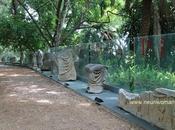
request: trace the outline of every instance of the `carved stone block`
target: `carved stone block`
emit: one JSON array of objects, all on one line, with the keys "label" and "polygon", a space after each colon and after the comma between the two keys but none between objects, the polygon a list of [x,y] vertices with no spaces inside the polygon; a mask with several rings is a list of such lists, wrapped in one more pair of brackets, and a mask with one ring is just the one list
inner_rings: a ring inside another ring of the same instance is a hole
[{"label": "carved stone block", "polygon": [[39,67],[40,69],[43,64],[43,52],[40,50],[39,49],[36,53],[36,57],[37,65],[38,69]]},{"label": "carved stone block", "polygon": [[6,64],[4,63],[6,63],[6,59],[4,55],[1,59],[2,63]]},{"label": "carved stone block", "polygon": [[37,61],[36,54],[34,52],[32,55],[32,67],[37,67]]},{"label": "carved stone block", "polygon": [[13,63],[11,64],[16,63],[16,57],[10,57],[10,63]]},{"label": "carved stone block", "polygon": [[43,59],[43,63],[41,69],[41,70],[46,71],[51,71],[52,63],[52,57],[53,55],[51,53],[47,52],[45,54],[44,52]]},{"label": "carved stone block", "polygon": [[120,89],[119,92],[119,103],[120,107],[121,107],[130,112],[131,112],[131,113],[136,115],[137,112],[139,107],[140,107],[140,98],[139,94],[131,93],[130,93],[123,89]]},{"label": "carved stone block", "polygon": [[[152,123],[157,126],[166,130],[174,130],[175,126],[175,100],[174,93],[175,91],[173,90],[161,88],[158,88],[154,90],[156,91],[147,91],[143,93],[140,94],[130,93],[122,89],[119,90],[119,104],[122,108],[143,119],[148,121],[148,122]],[[138,104],[137,103],[140,105],[131,105],[133,101],[137,101],[134,103]]]},{"label": "carved stone block", "polygon": [[72,80],[76,80],[77,77],[75,68],[74,63],[73,55],[72,54],[72,50],[70,49],[66,49],[60,52],[59,53],[56,58],[56,65],[58,65],[58,76],[60,80],[65,81]]},{"label": "carved stone block", "polygon": [[85,66],[85,69],[87,73],[88,77],[88,85],[87,92],[90,93],[101,93],[103,90],[103,84],[105,80],[105,76],[106,68],[104,65],[98,64],[89,64]]},{"label": "carved stone block", "polygon": [[140,111],[137,112],[137,116],[140,116],[138,117],[143,118],[148,121],[150,120],[149,117],[150,116],[149,113],[149,104],[146,103],[146,101],[150,101],[150,93],[152,92],[148,91],[144,91],[146,92],[140,94],[140,100],[141,102],[140,107]]},{"label": "carved stone block", "polygon": [[175,117],[173,117],[172,122],[172,129],[169,130],[175,130]]}]

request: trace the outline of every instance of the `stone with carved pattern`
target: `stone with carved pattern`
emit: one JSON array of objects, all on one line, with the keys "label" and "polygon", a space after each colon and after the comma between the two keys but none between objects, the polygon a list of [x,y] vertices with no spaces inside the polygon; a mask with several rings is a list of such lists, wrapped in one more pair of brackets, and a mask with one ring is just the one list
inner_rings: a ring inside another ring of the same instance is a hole
[{"label": "stone with carved pattern", "polygon": [[99,64],[87,64],[85,67],[86,73],[87,71],[88,81],[88,85],[87,92],[90,93],[101,93],[103,90],[103,84],[105,80],[106,66]]}]

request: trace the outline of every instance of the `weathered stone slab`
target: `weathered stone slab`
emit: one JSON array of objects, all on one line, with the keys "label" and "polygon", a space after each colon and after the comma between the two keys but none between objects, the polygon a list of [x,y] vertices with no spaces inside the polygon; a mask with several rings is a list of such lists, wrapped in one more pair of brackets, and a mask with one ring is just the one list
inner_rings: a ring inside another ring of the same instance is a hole
[{"label": "weathered stone slab", "polygon": [[57,77],[59,77],[58,67],[59,65],[58,61],[56,59],[56,58],[52,60],[51,63],[51,75],[53,75]]},{"label": "weathered stone slab", "polygon": [[60,52],[59,53],[57,56],[55,63],[58,67],[58,76],[60,80],[65,81],[72,80],[76,80],[77,77],[75,68],[74,63],[73,55],[72,54],[72,50],[70,49],[66,49]]},{"label": "weathered stone slab", "polygon": [[172,117],[173,107],[175,99],[173,95],[174,91],[173,93],[174,90],[172,90],[164,88],[157,88],[156,90],[155,88],[154,94],[153,96],[157,98],[159,98],[159,102],[157,106],[153,108],[153,110],[154,108],[153,113],[156,113],[151,116],[151,119],[156,119],[151,121],[153,122],[153,123],[162,128],[167,130],[171,130],[172,128]]},{"label": "weathered stone slab", "polygon": [[29,53],[25,58],[25,63],[27,63],[27,65],[31,67],[33,64],[33,53]]},{"label": "weathered stone slab", "polygon": [[156,125],[159,126],[160,122],[162,122],[165,110],[165,109],[164,105],[161,105],[160,102],[160,96],[156,94],[153,92],[151,94],[150,92],[150,96],[149,111],[150,115],[151,113],[150,120],[151,122]]},{"label": "weathered stone slab", "polygon": [[150,101],[150,93],[152,92],[148,91],[144,91],[146,92],[140,94],[140,100],[141,102],[140,107],[140,111],[137,111],[137,116],[140,116],[138,117],[143,118],[143,116],[146,121],[147,121],[151,120],[148,118],[150,117],[149,112],[149,104],[146,103],[146,101]]},{"label": "weathered stone slab", "polygon": [[11,64],[16,63],[16,57],[10,57],[10,63],[13,63]]},{"label": "weathered stone slab", "polygon": [[5,65],[6,61],[6,57],[4,55],[1,59],[1,60]]},{"label": "weathered stone slab", "polygon": [[155,91],[162,94],[166,94],[164,95],[175,97],[175,90],[168,89],[164,88],[156,88]]},{"label": "weathered stone slab", "polygon": [[45,54],[44,52],[43,59],[43,63],[41,69],[43,71],[51,71],[52,65],[53,61],[52,63],[53,57],[53,55],[51,53],[47,52]]},{"label": "weathered stone slab", "polygon": [[32,67],[37,67],[37,62],[36,53],[33,53],[32,56]]},{"label": "weathered stone slab", "polygon": [[10,62],[10,57],[8,55],[4,55],[1,60],[3,60],[1,61],[5,64]]},{"label": "weathered stone slab", "polygon": [[175,130],[175,117],[173,117],[172,122],[172,129],[169,130]]},{"label": "weathered stone slab", "polygon": [[[147,91],[143,93],[140,94],[130,93],[122,89],[119,90],[119,104],[122,108],[151,123],[152,123],[157,126],[166,130],[174,130],[175,127],[174,122],[175,124],[174,118],[175,120],[175,99],[173,96],[173,90],[163,89],[164,88],[159,88],[154,91]],[[132,102],[136,100],[136,105],[129,105],[134,103]],[[139,105],[137,105],[138,102]]]},{"label": "weathered stone slab", "polygon": [[36,53],[36,57],[37,65],[38,69],[39,67],[40,69],[43,64],[43,52],[40,50],[39,49]]},{"label": "weathered stone slab", "polygon": [[103,90],[103,84],[105,80],[105,76],[106,68],[104,65],[98,64],[89,64],[85,66],[85,69],[87,73],[88,77],[88,85],[87,92],[90,93],[101,93]]},{"label": "weathered stone slab", "polygon": [[123,89],[120,89],[119,92],[119,103],[120,107],[121,107],[130,112],[131,112],[131,113],[136,115],[137,112],[139,107],[140,107],[140,98],[139,94],[131,93],[130,93]]}]

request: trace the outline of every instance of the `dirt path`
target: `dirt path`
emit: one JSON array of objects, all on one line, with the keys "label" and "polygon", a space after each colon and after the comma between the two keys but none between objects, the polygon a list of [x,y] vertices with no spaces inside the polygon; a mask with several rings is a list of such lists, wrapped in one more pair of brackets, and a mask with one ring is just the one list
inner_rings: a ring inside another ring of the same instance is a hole
[{"label": "dirt path", "polygon": [[115,117],[101,107],[96,105],[84,98],[67,89],[60,85],[41,76],[33,71],[29,69],[14,67],[2,67],[1,65],[0,70],[0,130],[142,130],[128,123]]}]

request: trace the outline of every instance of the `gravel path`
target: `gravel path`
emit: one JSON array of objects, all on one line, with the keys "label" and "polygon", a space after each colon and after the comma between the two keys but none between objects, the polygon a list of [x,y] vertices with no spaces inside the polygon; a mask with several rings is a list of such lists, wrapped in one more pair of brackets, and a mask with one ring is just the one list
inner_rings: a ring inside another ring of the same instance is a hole
[{"label": "gravel path", "polygon": [[0,130],[143,130],[121,119],[114,116],[109,112],[102,107],[96,105],[90,101],[85,98],[80,96],[58,84],[48,79],[41,76],[33,71],[29,69],[16,67],[9,67],[0,65]]}]

